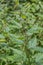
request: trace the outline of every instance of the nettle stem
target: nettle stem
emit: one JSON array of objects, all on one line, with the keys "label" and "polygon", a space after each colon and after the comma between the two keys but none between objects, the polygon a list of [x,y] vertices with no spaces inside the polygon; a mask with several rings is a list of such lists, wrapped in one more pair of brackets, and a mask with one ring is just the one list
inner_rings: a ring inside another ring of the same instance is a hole
[{"label": "nettle stem", "polygon": [[24,43],[23,50],[25,53],[27,57],[27,61],[23,64],[28,65],[28,64],[31,65],[30,58],[30,56],[31,54],[29,49],[27,49],[28,39],[28,35],[26,34],[26,30],[23,26],[23,31],[22,32],[25,37]]}]

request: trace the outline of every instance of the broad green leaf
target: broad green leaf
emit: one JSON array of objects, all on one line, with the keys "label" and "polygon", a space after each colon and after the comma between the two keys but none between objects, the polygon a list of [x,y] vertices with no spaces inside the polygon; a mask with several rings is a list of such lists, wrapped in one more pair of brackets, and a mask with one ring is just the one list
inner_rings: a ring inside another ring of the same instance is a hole
[{"label": "broad green leaf", "polygon": [[31,39],[28,43],[27,47],[29,48],[33,48],[37,46],[38,45],[37,40],[37,38],[35,37]]}]

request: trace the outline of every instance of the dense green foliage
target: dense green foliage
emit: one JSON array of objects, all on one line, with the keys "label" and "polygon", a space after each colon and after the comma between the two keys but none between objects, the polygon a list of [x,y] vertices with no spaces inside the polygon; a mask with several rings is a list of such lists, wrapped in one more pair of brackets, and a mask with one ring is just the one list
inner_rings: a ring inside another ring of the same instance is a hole
[{"label": "dense green foliage", "polygon": [[0,65],[43,65],[43,0],[0,0]]}]

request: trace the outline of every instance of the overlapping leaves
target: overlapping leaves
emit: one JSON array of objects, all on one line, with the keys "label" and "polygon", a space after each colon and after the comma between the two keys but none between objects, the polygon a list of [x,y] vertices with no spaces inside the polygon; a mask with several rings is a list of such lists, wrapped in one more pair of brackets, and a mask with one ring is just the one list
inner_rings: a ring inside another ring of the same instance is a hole
[{"label": "overlapping leaves", "polygon": [[10,1],[4,0],[0,0],[0,65],[43,65],[43,0],[36,0],[38,1],[34,0],[8,0]]}]

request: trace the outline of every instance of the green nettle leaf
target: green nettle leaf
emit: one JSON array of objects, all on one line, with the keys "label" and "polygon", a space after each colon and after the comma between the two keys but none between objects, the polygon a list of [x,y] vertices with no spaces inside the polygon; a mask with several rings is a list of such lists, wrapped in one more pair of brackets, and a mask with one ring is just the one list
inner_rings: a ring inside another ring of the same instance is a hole
[{"label": "green nettle leaf", "polygon": [[29,47],[27,48],[32,48],[36,47],[38,43],[37,42],[37,38],[35,37],[33,38],[29,41],[27,46]]},{"label": "green nettle leaf", "polygon": [[34,51],[37,51],[42,53],[43,52],[43,48],[41,47],[36,47],[32,48]]},{"label": "green nettle leaf", "polygon": [[12,34],[10,34],[10,38],[11,42],[15,44],[20,45],[24,44],[24,41],[18,38],[16,38],[18,37]]},{"label": "green nettle leaf", "polygon": [[36,59],[34,60],[37,62],[43,62],[43,53],[40,53],[36,54],[32,57]]},{"label": "green nettle leaf", "polygon": [[39,33],[43,31],[43,28],[42,28],[37,25],[33,25],[35,26],[31,26],[33,27],[29,29],[27,33],[27,35],[32,35],[36,33]]},{"label": "green nettle leaf", "polygon": [[43,65],[43,0],[0,0],[0,65]]}]

